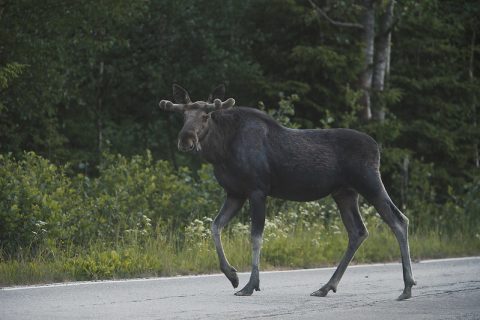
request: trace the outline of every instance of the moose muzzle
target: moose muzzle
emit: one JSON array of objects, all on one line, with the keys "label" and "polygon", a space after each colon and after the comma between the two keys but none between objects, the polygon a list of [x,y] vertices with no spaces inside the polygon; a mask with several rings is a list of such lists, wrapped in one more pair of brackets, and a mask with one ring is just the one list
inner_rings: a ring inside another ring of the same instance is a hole
[{"label": "moose muzzle", "polygon": [[178,144],[177,144],[179,151],[188,152],[195,150],[200,151],[200,144],[199,144],[197,135],[193,131],[188,131],[182,130],[179,135],[178,138]]}]

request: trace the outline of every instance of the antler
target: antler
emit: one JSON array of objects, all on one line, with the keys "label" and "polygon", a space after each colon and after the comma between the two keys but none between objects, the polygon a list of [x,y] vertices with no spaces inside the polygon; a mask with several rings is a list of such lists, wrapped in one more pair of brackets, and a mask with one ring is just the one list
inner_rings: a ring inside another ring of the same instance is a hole
[{"label": "antler", "polygon": [[230,98],[222,102],[220,99],[215,99],[213,103],[207,103],[202,107],[204,108],[217,110],[222,109],[226,109],[234,106],[235,104],[235,100],[232,98]]},{"label": "antler", "polygon": [[159,103],[159,108],[165,111],[169,111],[182,112],[184,111],[186,105],[184,104],[175,104],[170,101],[166,100],[161,100]]},{"label": "antler", "polygon": [[226,109],[235,106],[235,101],[232,97],[222,102],[220,99],[214,99],[213,103],[209,103],[198,101],[193,103],[183,104],[175,104],[170,101],[166,100],[160,100],[159,106],[162,110],[167,111],[171,111],[182,112],[185,110],[197,109],[214,110]]}]

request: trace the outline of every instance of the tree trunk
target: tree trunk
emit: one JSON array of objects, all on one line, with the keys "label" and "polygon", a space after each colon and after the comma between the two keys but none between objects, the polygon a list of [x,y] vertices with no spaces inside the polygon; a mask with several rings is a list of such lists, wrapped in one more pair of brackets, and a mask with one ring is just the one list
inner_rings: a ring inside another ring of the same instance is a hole
[{"label": "tree trunk", "polygon": [[[4,61],[4,57],[3,53],[5,49],[5,45],[2,40],[2,42],[0,44],[0,65],[5,65],[6,63],[6,61]],[[3,14],[4,11],[7,5],[5,1],[6,0],[0,0],[0,21],[2,20]]]},{"label": "tree trunk", "polygon": [[[472,30],[471,47],[469,61],[469,80],[473,83],[475,79],[474,72],[474,59],[475,53],[476,37],[476,33],[475,26],[473,26]],[[472,112],[474,132],[477,132],[477,105],[476,92],[474,92],[472,98]],[[479,151],[478,140],[476,137],[473,140],[473,149],[474,163],[476,168],[480,167]]]},{"label": "tree trunk", "polygon": [[7,4],[5,0],[0,0],[0,21],[3,15],[3,12],[7,5]]},{"label": "tree trunk", "polygon": [[386,62],[385,71],[384,82],[385,80],[385,87],[388,87],[389,81],[390,72],[391,58],[391,40],[392,34],[393,33],[389,32],[388,37],[388,44],[386,58],[387,58]]},{"label": "tree trunk", "polygon": [[384,100],[382,96],[385,88],[385,80],[388,72],[390,61],[391,35],[391,28],[393,21],[393,14],[395,2],[394,0],[389,0],[386,9],[381,18],[375,51],[372,81],[372,96],[372,118],[383,123],[385,116],[386,108]]},{"label": "tree trunk", "polygon": [[401,187],[401,206],[402,210],[405,210],[407,206],[408,198],[409,173],[409,170],[410,160],[408,155],[405,155],[405,156],[402,163],[402,168],[401,172],[402,176]]},{"label": "tree trunk", "polygon": [[102,117],[103,105],[103,86],[104,66],[104,62],[101,60],[99,68],[99,76],[97,89],[95,110],[97,138],[97,154],[99,162],[100,162],[102,154],[103,148],[103,121]]},{"label": "tree trunk", "polygon": [[372,116],[371,107],[371,100],[370,95],[372,84],[372,68],[374,55],[375,35],[375,5],[373,0],[363,0],[364,11],[362,19],[363,28],[362,38],[364,45],[364,69],[360,76],[360,87],[363,92],[360,102],[362,107],[361,114],[361,118],[364,120],[370,120]]}]

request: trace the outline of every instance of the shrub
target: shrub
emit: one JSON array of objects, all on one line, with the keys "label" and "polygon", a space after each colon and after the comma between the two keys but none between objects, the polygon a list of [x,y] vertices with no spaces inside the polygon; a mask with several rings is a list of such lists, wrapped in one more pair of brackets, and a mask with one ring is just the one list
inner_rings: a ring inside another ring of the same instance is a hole
[{"label": "shrub", "polygon": [[20,248],[30,250],[50,241],[56,245],[69,244],[85,246],[92,242],[116,242],[133,237],[138,241],[146,238],[160,226],[168,225],[170,230],[181,228],[196,217],[214,216],[219,206],[223,192],[214,180],[211,167],[203,166],[198,172],[199,179],[195,179],[190,169],[182,168],[177,172],[167,161],[154,161],[149,151],[143,156],[135,156],[129,159],[119,155],[105,155],[105,160],[100,169],[100,177],[93,178],[80,174],[73,177],[67,177],[67,166],[57,166],[31,152],[25,154],[18,160],[10,155],[0,155],[0,246],[6,255],[14,254]]},{"label": "shrub", "polygon": [[0,244],[4,251],[12,253],[20,249],[27,248],[35,249],[38,245],[50,239],[61,241],[68,239],[70,235],[66,227],[72,214],[78,207],[81,202],[77,192],[68,177],[64,173],[66,168],[57,166],[31,152],[25,154],[23,158],[17,161],[10,155],[0,155]]}]

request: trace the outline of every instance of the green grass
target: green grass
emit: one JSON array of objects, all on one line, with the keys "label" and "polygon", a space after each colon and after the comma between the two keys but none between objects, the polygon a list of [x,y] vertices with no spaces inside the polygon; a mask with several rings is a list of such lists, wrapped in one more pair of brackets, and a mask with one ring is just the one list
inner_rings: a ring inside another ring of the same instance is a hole
[{"label": "green grass", "polygon": [[[152,236],[141,241],[136,240],[110,245],[93,243],[87,248],[69,248],[61,250],[52,245],[45,247],[34,255],[20,253],[14,258],[0,260],[0,286],[47,283],[80,280],[116,279],[123,278],[195,274],[219,272],[218,262],[213,243],[209,237],[203,236],[182,243],[175,234],[167,237]],[[306,229],[298,227],[288,234],[270,234],[266,238],[263,246],[261,268],[265,270],[297,268],[307,268],[336,265],[341,257],[347,245],[347,238],[345,232],[332,227],[328,230],[318,226]],[[478,235],[467,235],[460,233],[448,236],[431,231],[410,235],[410,243],[413,260],[432,258],[475,255],[480,254],[480,240]],[[381,224],[370,231],[370,236],[357,252],[353,263],[400,261],[400,254],[398,245],[391,232]],[[223,236],[224,249],[229,260],[239,271],[249,271],[251,252],[248,234],[236,234],[226,231]]]}]

